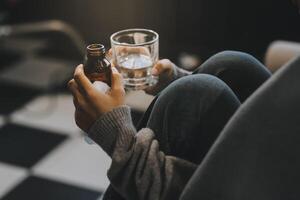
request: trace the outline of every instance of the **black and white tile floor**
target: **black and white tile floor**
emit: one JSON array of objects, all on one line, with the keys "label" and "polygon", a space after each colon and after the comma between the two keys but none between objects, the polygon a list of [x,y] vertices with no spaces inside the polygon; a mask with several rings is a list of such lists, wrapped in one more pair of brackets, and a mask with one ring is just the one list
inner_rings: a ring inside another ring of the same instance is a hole
[{"label": "black and white tile floor", "polygon": [[[1,93],[0,100],[0,199],[6,200],[29,199],[60,200],[60,199],[87,200],[97,200],[109,183],[106,176],[106,172],[110,164],[110,158],[105,154],[101,148],[96,145],[90,145],[85,142],[82,132],[76,127],[73,117],[74,110],[71,95],[67,93],[63,93],[52,95],[38,95],[37,92],[5,85],[1,83],[0,88]],[[140,99],[134,94],[127,95],[127,104],[134,106],[139,110],[143,110],[150,102],[153,98],[145,96]]]}]

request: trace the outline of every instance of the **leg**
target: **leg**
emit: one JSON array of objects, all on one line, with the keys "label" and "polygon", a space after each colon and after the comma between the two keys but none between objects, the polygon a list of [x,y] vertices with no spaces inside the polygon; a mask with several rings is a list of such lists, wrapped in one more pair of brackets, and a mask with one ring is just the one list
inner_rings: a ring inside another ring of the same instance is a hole
[{"label": "leg", "polygon": [[219,134],[229,119],[241,104],[229,87],[220,80],[210,75],[199,74],[182,78],[174,82],[161,93],[154,105],[148,121],[147,126],[154,131],[159,142],[162,150],[167,154],[182,158],[196,163],[200,163],[208,150]]},{"label": "leg", "polygon": [[[239,106],[240,102],[230,89],[220,80],[210,75],[198,74],[185,77],[174,82],[165,89],[153,102],[151,107],[148,111],[143,121],[148,121],[147,126],[155,132],[161,148],[164,153],[185,159],[196,163],[200,163],[221,130]],[[110,185],[105,193],[104,200],[124,200]]]},{"label": "leg", "polygon": [[[193,74],[209,74],[217,77],[225,82],[233,91],[237,96],[242,103],[246,98],[247,98],[263,83],[268,79],[271,75],[265,66],[252,56],[248,54],[240,52],[232,51],[225,51],[215,55],[210,58],[197,69],[195,70]],[[148,120],[154,105],[154,104],[158,97],[156,97],[149,107],[145,113],[138,126],[138,130],[146,126]]]},{"label": "leg", "polygon": [[232,51],[224,51],[213,56],[200,66],[194,73],[201,73],[210,74],[216,76],[225,82],[234,92],[240,100],[242,102],[248,98],[258,87],[268,79],[271,75],[267,68],[261,63],[256,59],[250,55],[245,53]]},{"label": "leg", "polygon": [[[151,104],[141,121],[138,129],[145,127],[147,123],[150,128],[154,129],[156,133],[160,133],[157,137],[163,150],[167,153],[200,163],[202,159],[221,130],[236,108],[232,105],[227,107],[222,104],[225,102],[230,103],[235,102],[227,100],[233,97],[232,92],[226,87],[227,95],[224,94],[220,101],[216,101],[216,105],[212,106],[209,111],[199,125],[196,117],[185,118],[186,113],[189,113],[189,108],[193,112],[202,112],[204,111],[194,109],[189,105],[191,100],[193,104],[197,104],[201,105],[203,98],[193,102],[194,98],[185,98],[186,93],[189,91],[184,88],[195,90],[198,88],[199,92],[194,91],[197,96],[205,93],[202,90],[208,91],[210,87],[216,87],[212,83],[206,83],[207,87],[200,88],[203,80],[198,80],[193,83],[188,83],[193,85],[188,87],[187,78],[176,81],[164,90]],[[194,73],[201,73],[214,75],[221,79],[230,86],[242,102],[265,81],[271,75],[262,64],[250,55],[238,52],[226,51],[215,55],[206,61],[202,66],[197,69]],[[107,191],[104,199],[122,199],[110,186]],[[187,110],[183,110],[183,114],[174,114],[178,107],[173,103],[172,107],[174,111],[165,109],[172,101],[177,102],[181,105],[181,109],[186,107]],[[177,130],[177,122],[174,124],[175,117],[179,117],[178,119],[182,126],[181,131]],[[168,130],[173,131],[175,135],[169,136]],[[193,150],[199,147],[199,151],[196,155]],[[202,138],[201,133],[197,135],[197,131],[202,129]],[[185,136],[185,130],[191,134]],[[194,146],[190,148],[186,148],[186,146],[190,147],[190,143]],[[172,142],[168,141],[172,137]],[[226,101],[221,100],[223,97]],[[197,137],[197,141],[193,137]],[[226,111],[222,112],[223,108]],[[170,119],[167,117],[170,115]]]},{"label": "leg", "polygon": [[260,199],[267,200],[300,199],[300,192],[299,188],[300,182],[300,162],[299,158],[300,150],[300,128],[299,124],[300,116],[300,92],[299,88],[300,82],[300,56],[273,75],[265,84],[240,107],[223,130],[216,143],[210,150],[205,159],[193,175],[182,194],[182,200],[201,199],[246,200]]}]

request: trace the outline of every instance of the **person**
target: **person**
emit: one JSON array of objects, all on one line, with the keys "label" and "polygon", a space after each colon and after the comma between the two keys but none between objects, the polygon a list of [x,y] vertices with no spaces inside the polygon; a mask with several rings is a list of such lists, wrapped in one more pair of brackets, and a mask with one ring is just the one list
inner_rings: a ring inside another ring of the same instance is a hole
[{"label": "person", "polygon": [[263,83],[270,77],[269,71],[258,61],[253,57],[242,52],[225,51],[212,57],[204,63],[192,74],[180,69],[170,61],[166,59],[161,60],[154,66],[152,73],[160,77],[157,85],[146,89],[148,93],[160,93],[145,114],[137,130],[133,125],[130,114],[130,108],[124,105],[125,92],[122,83],[122,77],[114,67],[113,69],[111,90],[105,94],[96,90],[85,75],[81,64],[76,68],[73,79],[69,82],[69,87],[74,97],[74,104],[76,108],[75,117],[77,125],[89,135],[113,160],[108,175],[112,185],[111,190],[115,190],[121,195],[113,194],[107,194],[107,199],[178,199],[187,183],[230,118],[244,101]]},{"label": "person", "polygon": [[[262,64],[250,55],[238,52],[227,51],[218,54],[210,58],[192,74],[180,69],[168,60],[160,60],[155,66],[152,73],[159,76],[159,82],[156,86],[146,89],[146,92],[154,94],[159,93],[146,112],[137,129],[132,124],[130,113],[130,108],[123,104],[125,93],[122,83],[122,76],[114,69],[112,75],[112,86],[110,91],[105,94],[96,90],[84,74],[82,64],[75,69],[74,77],[68,85],[74,97],[75,113],[75,118],[77,125],[94,139],[112,159],[112,163],[108,173],[111,184],[104,199],[180,199],[224,199],[229,200],[245,199],[298,199],[300,195],[297,188],[298,182],[292,178],[298,175],[300,163],[294,160],[300,151],[297,144],[300,139],[298,121],[300,94],[296,87],[299,83],[300,66],[300,58],[289,64],[269,79],[271,74]],[[282,136],[284,132],[289,130],[291,137]],[[300,5],[300,0],[292,0],[295,4]],[[280,115],[273,114],[274,109]],[[285,176],[280,175],[284,171]]]}]

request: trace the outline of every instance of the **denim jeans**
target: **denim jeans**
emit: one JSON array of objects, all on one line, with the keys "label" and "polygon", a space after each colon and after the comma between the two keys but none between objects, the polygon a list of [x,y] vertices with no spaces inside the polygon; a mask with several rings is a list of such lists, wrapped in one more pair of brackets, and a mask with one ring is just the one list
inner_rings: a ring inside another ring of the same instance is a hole
[{"label": "denim jeans", "polygon": [[[270,77],[270,73],[261,63],[251,56],[240,52],[227,51],[215,55],[200,66],[192,75],[181,78],[173,82],[158,95],[149,107],[139,125],[138,129],[144,127],[148,127],[153,130],[160,145],[160,148],[165,154],[175,156],[195,163],[200,164],[202,160],[224,127],[231,117],[239,107],[241,103],[247,99],[260,85]],[[104,198],[106,200],[120,200],[123,198],[110,186],[106,192]]]},{"label": "denim jeans", "polygon": [[300,128],[299,124],[300,120],[300,91],[299,87],[300,83],[300,56],[289,62],[279,70],[247,99],[234,114],[226,125],[213,145],[185,187],[180,198],[182,200],[207,199],[226,200],[280,200],[285,199],[292,200],[296,200],[300,199],[300,192],[299,188],[300,182],[300,161],[299,157],[300,153]]}]

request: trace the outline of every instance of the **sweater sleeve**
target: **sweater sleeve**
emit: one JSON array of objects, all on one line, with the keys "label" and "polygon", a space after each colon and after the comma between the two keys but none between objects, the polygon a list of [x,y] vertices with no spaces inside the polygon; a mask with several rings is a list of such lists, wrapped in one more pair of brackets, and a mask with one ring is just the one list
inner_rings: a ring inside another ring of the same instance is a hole
[{"label": "sweater sleeve", "polygon": [[196,169],[197,166],[193,163],[174,157],[166,155],[160,151],[158,142],[155,138],[154,133],[148,128],[136,131],[132,123],[129,106],[122,106],[106,114],[97,120],[89,130],[89,134],[92,139],[103,148],[103,149],[112,159],[112,163],[108,172],[108,176],[113,186],[124,198],[133,200],[136,199],[150,200],[169,199],[178,199],[184,187]]},{"label": "sweater sleeve", "polygon": [[185,76],[190,75],[193,73],[191,72],[186,70],[179,67],[175,65],[174,68],[173,81],[180,78]]}]

